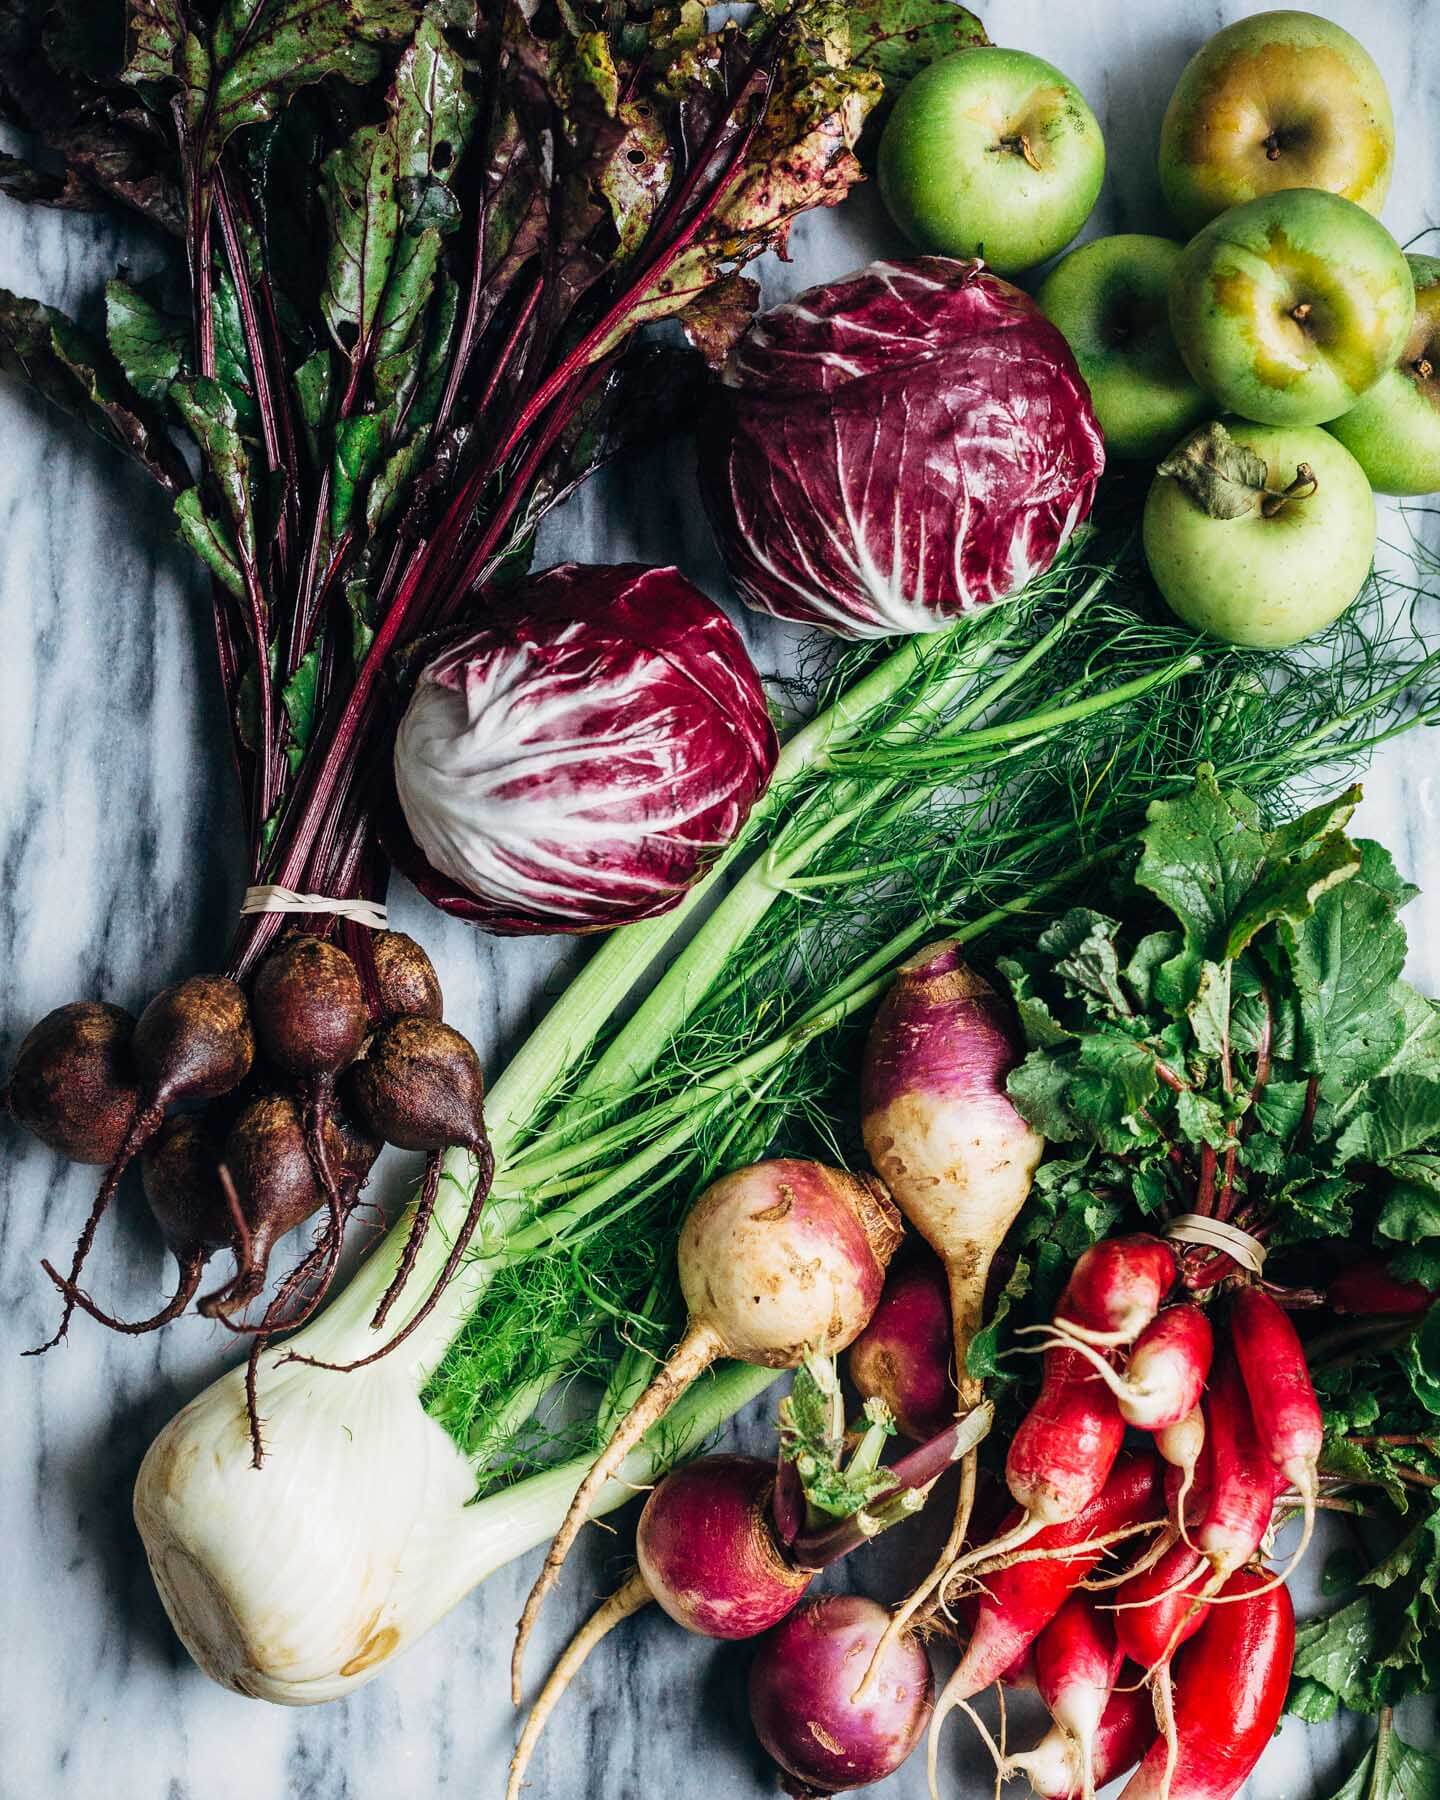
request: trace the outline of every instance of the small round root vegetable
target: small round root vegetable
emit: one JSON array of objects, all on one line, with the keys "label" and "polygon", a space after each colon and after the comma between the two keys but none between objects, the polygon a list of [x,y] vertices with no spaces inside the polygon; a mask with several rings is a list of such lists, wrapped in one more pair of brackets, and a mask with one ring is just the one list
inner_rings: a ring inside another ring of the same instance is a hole
[{"label": "small round root vegetable", "polygon": [[1213,1355],[1213,1332],[1204,1310],[1188,1302],[1161,1310],[1138,1334],[1122,1375],[1117,1373],[1102,1356],[1079,1341],[1071,1347],[1083,1356],[1115,1397],[1120,1416],[1131,1427],[1157,1433],[1177,1426],[1198,1407]]},{"label": "small round root vegetable", "polygon": [[1298,1334],[1286,1311],[1258,1286],[1246,1286],[1235,1295],[1231,1310],[1231,1337],[1248,1398],[1257,1440],[1274,1469],[1301,1494],[1305,1508],[1301,1539],[1281,1579],[1288,1578],[1307,1550],[1313,1533],[1318,1489],[1318,1460],[1323,1447],[1323,1419]]},{"label": "small round root vegetable", "polygon": [[35,1025],[20,1044],[8,1087],[8,1107],[15,1121],[64,1158],[79,1163],[106,1167],[120,1151],[140,1098],[128,1055],[135,1021],[124,1009],[101,1002],[73,1002],[54,1009]]},{"label": "small round root vegetable", "polygon": [[348,1091],[358,1118],[384,1142],[427,1155],[425,1176],[402,1257],[370,1323],[379,1330],[409,1278],[432,1219],[444,1152],[454,1147],[470,1151],[479,1172],[471,1205],[443,1269],[417,1312],[383,1349],[344,1367],[359,1368],[392,1350],[423,1323],[463,1260],[488,1197],[493,1168],[484,1118],[484,1077],[479,1058],[470,1042],[451,1026],[426,1016],[405,1014],[377,1031],[364,1059],[351,1072]]},{"label": "small round root vegetable", "polygon": [[1327,1304],[1335,1313],[1365,1317],[1413,1317],[1426,1312],[1436,1295],[1418,1281],[1403,1280],[1393,1275],[1385,1258],[1369,1257],[1347,1267],[1329,1282],[1326,1291]]},{"label": "small round root vegetable", "polygon": [[142,1179],[147,1202],[180,1271],[175,1293],[157,1313],[142,1321],[123,1321],[103,1311],[84,1291],[69,1288],[48,1263],[41,1264],[64,1295],[106,1327],[127,1334],[142,1334],[161,1327],[183,1311],[197,1291],[206,1262],[214,1251],[246,1241],[248,1230],[220,1180],[218,1148],[207,1120],[201,1114],[181,1114],[168,1120],[141,1153]]},{"label": "small round root vegetable", "polygon": [[[1156,1737],[1156,1730],[1151,1699],[1143,1687],[1127,1684],[1112,1690],[1094,1736],[1092,1758],[1094,1786],[1103,1787],[1135,1766]],[[1032,1750],[1010,1757],[1002,1768],[1004,1778],[1024,1774],[1038,1800],[1081,1800],[1082,1778],[1078,1748],[1072,1736],[1057,1724]]]},{"label": "small round root vegetable", "polygon": [[815,1572],[786,1560],[771,1527],[770,1501],[775,1479],[775,1463],[746,1456],[713,1454],[665,1475],[648,1497],[637,1527],[637,1570],[616,1594],[603,1603],[563,1653],[532,1709],[511,1764],[508,1796],[515,1796],[544,1724],[588,1654],[613,1627],[654,1598],[672,1619],[695,1634],[721,1639],[744,1639],[770,1629],[798,1603]]},{"label": "small round root vegetable", "polygon": [[1158,1462],[1151,1454],[1125,1455],[1118,1459],[1101,1493],[1076,1519],[1042,1530],[1029,1546],[1029,1558],[1019,1557],[979,1576],[982,1586],[973,1629],[962,1657],[942,1695],[932,1729],[937,1731],[949,1706],[983,1691],[1024,1653],[1100,1559],[1110,1535],[1156,1519],[1161,1502]]},{"label": "small round root vegetable", "polygon": [[421,945],[406,933],[393,931],[368,933],[375,970],[382,1023],[406,1016],[422,1017],[438,1021],[443,1018],[443,995],[438,975],[430,958]]},{"label": "small round root vegetable", "polygon": [[130,1059],[139,1085],[136,1107],[120,1147],[111,1160],[73,1254],[70,1268],[62,1286],[67,1296],[57,1330],[47,1342],[27,1354],[44,1353],[65,1337],[75,1303],[73,1297],[97,1230],[126,1168],[161,1126],[169,1106],[184,1101],[205,1102],[231,1092],[249,1073],[256,1048],[245,995],[238,985],[226,977],[202,974],[191,977],[158,993],[141,1014],[129,1041]]},{"label": "small round root vegetable", "polygon": [[722,1639],[745,1639],[768,1630],[797,1604],[816,1571],[795,1566],[780,1552],[771,1527],[769,1505],[775,1477],[775,1463],[740,1455],[706,1456],[667,1475],[649,1495],[637,1528],[636,1562],[655,1600],[672,1619],[695,1634]]},{"label": "small round root vegetable", "polygon": [[1120,1663],[1114,1626],[1086,1594],[1074,1592],[1040,1633],[1034,1647],[1036,1685],[1053,1720],[1075,1743],[1079,1768],[1082,1800],[1093,1800],[1096,1785],[1095,1746],[1100,1725]]},{"label": "small round root vegetable", "polygon": [[1100,1241],[1085,1251],[1077,1260],[1054,1314],[1053,1329],[1087,1343],[1108,1348],[1132,1345],[1155,1316],[1177,1277],[1178,1265],[1169,1243],[1148,1234],[1139,1233]]},{"label": "small round root vegetable", "polygon": [[827,1795],[881,1782],[907,1759],[923,1735],[933,1705],[933,1676],[925,1649],[915,1637],[905,1635],[889,1644],[863,1699],[855,1699],[856,1673],[873,1658],[889,1620],[885,1609],[872,1600],[853,1595],[829,1595],[804,1604],[785,1620],[760,1644],[750,1670],[749,1693],[751,1718],[761,1745],[790,1778],[785,1790],[793,1795]]},{"label": "small round root vegetable", "polygon": [[1279,1723],[1288,1687],[1294,1651],[1294,1615],[1287,1588],[1270,1584],[1262,1573],[1242,1572],[1231,1577],[1221,1598],[1241,1602],[1217,1608],[1198,1635],[1174,1658],[1174,1745],[1157,1740],[1122,1793],[1121,1800],[1232,1800],[1253,1771]]},{"label": "small round root vegetable", "polygon": [[296,1082],[304,1098],[306,1143],[325,1197],[329,1216],[316,1305],[328,1287],[339,1258],[344,1222],[339,1179],[328,1155],[326,1125],[337,1077],[359,1054],[370,1025],[358,971],[344,951],[323,939],[309,934],[290,937],[265,957],[255,975],[251,999],[252,1019],[259,1048],[273,1067]]},{"label": "small round root vegetable", "polygon": [[[862,1129],[868,1155],[905,1217],[942,1261],[949,1291],[959,1407],[976,1405],[981,1387],[965,1373],[967,1349],[982,1320],[987,1281],[994,1256],[1023,1205],[1044,1150],[1044,1140],[1018,1113],[1007,1093],[1006,1080],[1023,1053],[1011,1003],[967,964],[953,939],[927,946],[901,965],[868,1033],[862,1073]],[[930,1572],[895,1615],[891,1631],[894,1638],[947,1574],[964,1539],[975,1492],[976,1460],[970,1456],[963,1465],[955,1517],[945,1545]]]},{"label": "small round root vegetable", "polygon": [[898,1215],[878,1183],[815,1162],[778,1159],[740,1168],[714,1182],[699,1196],[682,1226],[676,1251],[679,1282],[689,1315],[686,1331],[673,1355],[617,1428],[576,1493],[521,1615],[512,1664],[512,1687],[518,1702],[524,1647],[539,1611],[598,1495],[623,1458],[701,1373],[721,1356],[776,1369],[795,1368],[813,1351],[839,1352],[852,1344],[878,1304],[886,1268],[902,1236]]},{"label": "small round root vegetable", "polygon": [[902,1435],[923,1443],[940,1433],[955,1416],[957,1395],[948,1286],[943,1266],[929,1248],[918,1241],[901,1253],[891,1269],[876,1312],[849,1350],[847,1362],[850,1379],[863,1398],[883,1400]]}]

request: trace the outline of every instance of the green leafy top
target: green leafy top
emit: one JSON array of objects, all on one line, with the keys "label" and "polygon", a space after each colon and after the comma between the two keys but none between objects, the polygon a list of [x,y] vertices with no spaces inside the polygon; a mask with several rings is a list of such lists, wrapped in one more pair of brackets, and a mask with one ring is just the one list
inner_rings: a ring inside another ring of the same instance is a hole
[{"label": "green leafy top", "polygon": [[[1377,1520],[1371,1557],[1356,1566],[1345,1603],[1299,1633],[1294,1707],[1314,1718],[1341,1704],[1369,1712],[1436,1683],[1440,1664],[1440,1308],[1419,1319],[1336,1320],[1320,1303],[1329,1275],[1359,1257],[1382,1255],[1391,1274],[1440,1290],[1440,1009],[1402,980],[1407,944],[1399,913],[1414,894],[1382,846],[1346,835],[1360,794],[1355,788],[1275,828],[1203,767],[1189,792],[1154,803],[1104,908],[1075,907],[998,962],[1014,995],[1028,1052],[1008,1081],[1014,1104],[1053,1143],[1018,1238],[1019,1259],[990,1325],[971,1347],[970,1367],[1002,1388],[1016,1378],[997,1353],[1012,1318],[1044,1315],[1077,1252],[1111,1229],[1196,1213],[1230,1221],[1264,1244],[1266,1279],[1295,1305],[1327,1418],[1326,1481],[1358,1493]],[[1177,1244],[1184,1285],[1203,1296],[1245,1277],[1224,1251]]]}]

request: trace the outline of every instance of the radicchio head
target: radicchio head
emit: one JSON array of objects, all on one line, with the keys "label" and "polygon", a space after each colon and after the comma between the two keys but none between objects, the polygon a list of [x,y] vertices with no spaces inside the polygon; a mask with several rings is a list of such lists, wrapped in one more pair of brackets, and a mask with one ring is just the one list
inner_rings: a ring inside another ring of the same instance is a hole
[{"label": "radicchio head", "polygon": [[396,736],[395,786],[412,843],[397,845],[397,860],[433,903],[499,933],[585,933],[668,911],[733,839],[772,773],[779,748],[757,672],[730,620],[674,568],[566,564],[524,583],[491,622],[454,642],[423,669]]},{"label": "radicchio head", "polygon": [[757,609],[858,638],[927,631],[1013,593],[1048,566],[1089,509],[1105,458],[1089,393],[1064,338],[1024,293],[974,262],[925,256],[904,264],[879,262],[844,280],[809,290],[756,320],[727,365],[717,426],[702,441],[701,478],[706,506],[727,566],[743,597]]}]

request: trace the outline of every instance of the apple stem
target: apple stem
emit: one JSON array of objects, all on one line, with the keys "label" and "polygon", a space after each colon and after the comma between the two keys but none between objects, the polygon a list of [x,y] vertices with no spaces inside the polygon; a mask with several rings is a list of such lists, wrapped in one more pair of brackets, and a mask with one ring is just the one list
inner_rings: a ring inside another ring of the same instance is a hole
[{"label": "apple stem", "polygon": [[1267,490],[1266,496],[1261,503],[1260,509],[1263,517],[1274,518],[1289,501],[1312,498],[1318,490],[1319,482],[1310,464],[1302,462],[1298,465],[1295,477],[1284,491]]},{"label": "apple stem", "polygon": [[1411,366],[1420,380],[1428,380],[1434,375],[1434,367],[1428,357],[1421,355]]},{"label": "apple stem", "polygon": [[1033,170],[1040,172],[1042,166],[1035,155],[1027,135],[1022,132],[1001,138],[998,147],[1013,153],[1022,155],[1027,163]]}]

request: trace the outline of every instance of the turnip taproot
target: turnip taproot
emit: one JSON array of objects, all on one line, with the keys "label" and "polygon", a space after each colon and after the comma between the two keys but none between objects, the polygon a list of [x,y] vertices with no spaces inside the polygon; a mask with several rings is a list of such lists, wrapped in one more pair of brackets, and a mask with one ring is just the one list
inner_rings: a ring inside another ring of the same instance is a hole
[{"label": "turnip taproot", "polygon": [[524,1608],[518,1630],[512,1666],[512,1689],[518,1704],[524,1648],[538,1612],[596,1498],[624,1456],[706,1368],[722,1356],[773,1368],[796,1368],[810,1351],[838,1352],[848,1347],[867,1323],[881,1295],[885,1270],[902,1236],[898,1215],[878,1182],[819,1164],[795,1159],[777,1159],[736,1170],[711,1184],[694,1204],[681,1229],[677,1250],[678,1281],[690,1316],[679,1346],[617,1428],[578,1491]]}]

